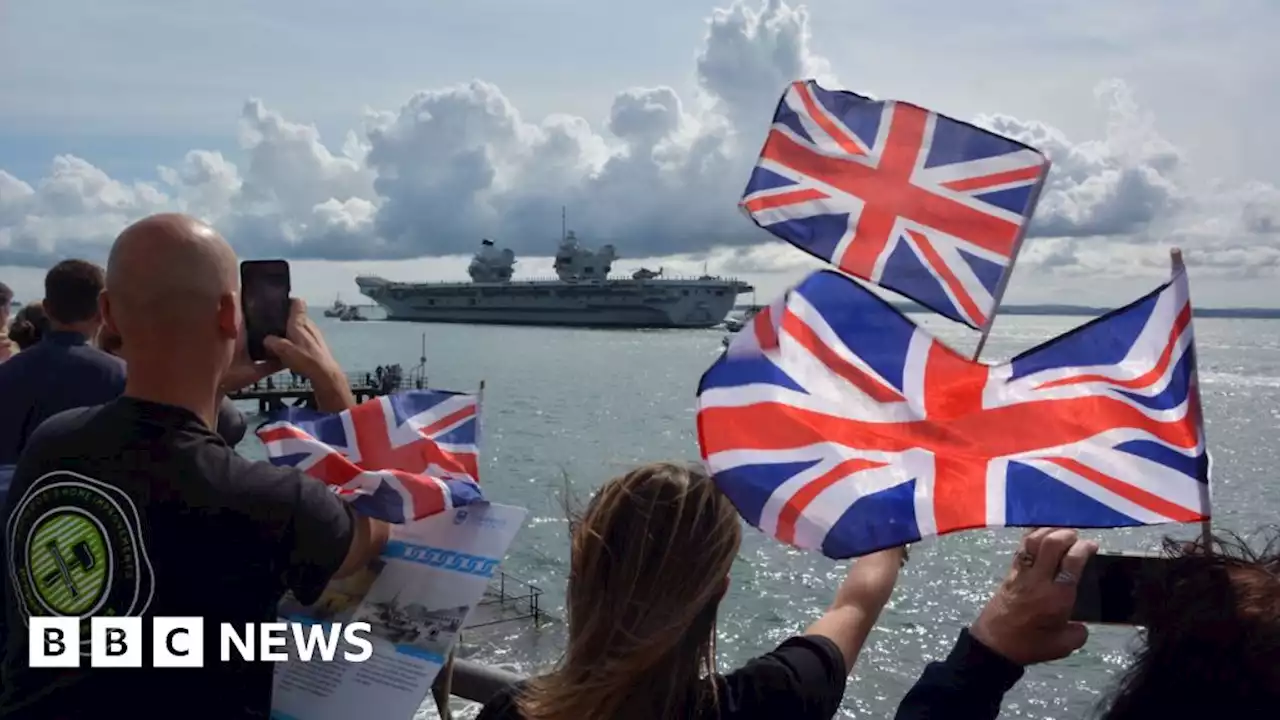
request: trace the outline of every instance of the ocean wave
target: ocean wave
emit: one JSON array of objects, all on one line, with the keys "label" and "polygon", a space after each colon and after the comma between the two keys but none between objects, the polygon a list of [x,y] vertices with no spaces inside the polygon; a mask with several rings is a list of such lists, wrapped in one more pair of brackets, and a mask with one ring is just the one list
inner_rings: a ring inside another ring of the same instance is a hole
[{"label": "ocean wave", "polygon": [[1251,387],[1280,388],[1280,377],[1270,376],[1244,375],[1235,373],[1203,372],[1200,375],[1200,383],[1207,385],[1226,385],[1232,387]]}]

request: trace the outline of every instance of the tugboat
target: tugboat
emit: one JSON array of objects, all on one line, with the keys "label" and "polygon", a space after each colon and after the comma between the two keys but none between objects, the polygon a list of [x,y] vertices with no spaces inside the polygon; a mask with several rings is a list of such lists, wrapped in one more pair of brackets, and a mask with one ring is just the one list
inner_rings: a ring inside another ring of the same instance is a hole
[{"label": "tugboat", "polygon": [[745,311],[740,318],[731,317],[725,320],[723,324],[725,328],[731,332],[736,332],[742,329],[759,312],[761,308],[757,306],[752,306]]},{"label": "tugboat", "polygon": [[348,312],[349,306],[342,302],[339,295],[334,302],[332,306],[324,311],[324,317],[344,319],[344,313]]},{"label": "tugboat", "polygon": [[358,306],[345,306],[338,318],[340,321],[365,321],[368,319],[361,315],[360,310]]}]

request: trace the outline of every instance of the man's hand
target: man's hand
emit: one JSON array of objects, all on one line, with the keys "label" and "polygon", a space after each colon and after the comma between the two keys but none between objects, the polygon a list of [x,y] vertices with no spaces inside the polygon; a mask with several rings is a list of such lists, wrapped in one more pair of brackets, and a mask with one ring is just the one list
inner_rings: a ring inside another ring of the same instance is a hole
[{"label": "man's hand", "polygon": [[1074,530],[1041,528],[1033,531],[1024,538],[1008,575],[970,630],[972,636],[984,645],[1014,663],[1023,666],[1065,658],[1084,645],[1089,633],[1083,624],[1069,622],[1076,598],[1078,581],[1088,561],[1099,549],[1093,541],[1081,541]]},{"label": "man's hand", "polygon": [[332,355],[319,329],[306,313],[306,303],[300,299],[294,298],[290,300],[290,313],[284,338],[269,336],[264,339],[264,348],[285,367],[309,379],[315,391],[318,409],[328,412],[339,412],[355,405],[348,382],[339,365]]},{"label": "man's hand", "polygon": [[286,327],[286,337],[267,336],[264,340],[264,348],[285,367],[314,381],[325,375],[342,371],[333,357],[318,328],[306,313],[306,304],[302,299],[292,298],[290,302],[290,312]]}]

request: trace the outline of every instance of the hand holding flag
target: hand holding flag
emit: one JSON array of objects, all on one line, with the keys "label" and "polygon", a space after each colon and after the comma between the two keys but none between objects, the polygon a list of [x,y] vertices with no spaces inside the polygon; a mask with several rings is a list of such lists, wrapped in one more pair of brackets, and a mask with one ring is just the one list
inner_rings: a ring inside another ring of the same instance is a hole
[{"label": "hand holding flag", "polygon": [[478,397],[474,395],[421,389],[377,397],[336,415],[292,408],[275,414],[257,431],[273,464],[296,467],[326,483],[364,515],[394,523],[413,521],[483,499],[478,481]]}]

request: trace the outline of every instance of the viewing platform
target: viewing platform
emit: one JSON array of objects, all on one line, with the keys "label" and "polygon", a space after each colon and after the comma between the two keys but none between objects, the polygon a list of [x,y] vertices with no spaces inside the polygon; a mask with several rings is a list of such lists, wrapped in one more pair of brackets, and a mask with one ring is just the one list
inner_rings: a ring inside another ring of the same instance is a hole
[{"label": "viewing platform", "polygon": [[[234,401],[257,401],[259,415],[290,407],[315,408],[314,390],[309,380],[304,377],[284,371],[270,376],[237,392],[228,394],[228,398]],[[428,388],[426,375],[415,369],[407,374],[383,371],[380,375],[376,370],[360,371],[346,373],[347,382],[357,403],[401,390]]]}]

